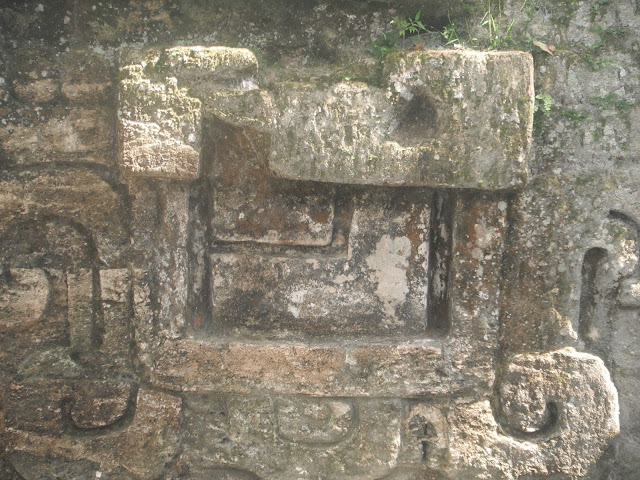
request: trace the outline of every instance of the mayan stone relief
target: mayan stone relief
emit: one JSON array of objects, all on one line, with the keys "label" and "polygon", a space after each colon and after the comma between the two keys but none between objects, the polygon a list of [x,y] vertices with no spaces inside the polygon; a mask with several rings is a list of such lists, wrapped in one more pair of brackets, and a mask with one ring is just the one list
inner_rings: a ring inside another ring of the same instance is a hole
[{"label": "mayan stone relief", "polygon": [[[631,480],[640,476],[640,315],[640,188],[638,166],[640,6],[631,0],[595,2],[505,1],[292,2],[287,0],[90,2],[82,0],[35,3],[10,0],[0,16],[0,480],[346,479],[351,480],[579,479]],[[405,17],[414,29],[400,28]]]}]

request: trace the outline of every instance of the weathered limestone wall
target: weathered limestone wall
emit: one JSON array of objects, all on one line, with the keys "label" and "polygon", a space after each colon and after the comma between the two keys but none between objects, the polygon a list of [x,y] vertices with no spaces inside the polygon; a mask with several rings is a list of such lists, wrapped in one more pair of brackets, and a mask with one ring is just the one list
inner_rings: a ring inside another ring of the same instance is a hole
[{"label": "weathered limestone wall", "polygon": [[[640,243],[640,5],[636,0],[368,1],[221,0],[5,1],[0,7],[0,479],[351,479],[557,479],[631,480],[640,477]],[[418,35],[385,34],[407,18],[414,20]]]}]

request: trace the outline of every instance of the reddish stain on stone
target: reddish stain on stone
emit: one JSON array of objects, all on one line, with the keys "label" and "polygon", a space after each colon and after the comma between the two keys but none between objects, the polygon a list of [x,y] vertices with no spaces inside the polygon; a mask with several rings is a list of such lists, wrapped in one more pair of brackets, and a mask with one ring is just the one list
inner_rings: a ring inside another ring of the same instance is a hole
[{"label": "reddish stain on stone", "polygon": [[329,220],[329,214],[327,213],[317,213],[315,218],[317,222],[323,223],[327,223]]}]

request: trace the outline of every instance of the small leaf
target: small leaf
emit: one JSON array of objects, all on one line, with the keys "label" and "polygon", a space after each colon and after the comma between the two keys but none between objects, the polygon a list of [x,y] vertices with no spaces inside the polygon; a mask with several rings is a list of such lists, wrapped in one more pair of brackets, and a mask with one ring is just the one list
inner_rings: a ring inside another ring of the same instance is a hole
[{"label": "small leaf", "polygon": [[426,29],[421,21],[418,21],[417,24],[420,28],[420,29],[425,30],[426,30]]},{"label": "small leaf", "polygon": [[552,45],[550,45],[534,40],[533,41],[533,45],[538,47],[543,51],[553,56],[556,49],[556,47]]},{"label": "small leaf", "polygon": [[421,10],[418,10],[416,14],[415,19],[416,21],[419,20],[421,14]]}]

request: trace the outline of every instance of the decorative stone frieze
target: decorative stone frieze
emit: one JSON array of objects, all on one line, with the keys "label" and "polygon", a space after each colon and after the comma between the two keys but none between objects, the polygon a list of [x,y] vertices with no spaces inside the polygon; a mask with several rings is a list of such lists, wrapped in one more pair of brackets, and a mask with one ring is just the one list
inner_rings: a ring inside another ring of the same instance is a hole
[{"label": "decorative stone frieze", "polygon": [[[632,40],[637,24],[633,2],[560,2],[551,9],[506,2],[476,18],[481,2],[288,2],[277,0],[234,2],[139,2],[75,2],[67,9],[13,2],[0,13],[0,163],[0,478],[10,480],[295,479],[408,480],[633,478],[640,465],[635,399],[640,392],[637,346],[640,299],[640,193],[633,135],[638,72]],[[407,20],[418,33],[402,28],[405,8],[415,8]],[[468,16],[467,39],[458,25]],[[31,55],[38,44],[50,54]],[[47,37],[31,36],[30,24]]]}]

